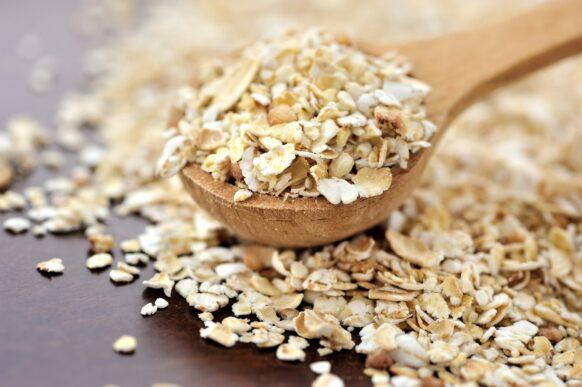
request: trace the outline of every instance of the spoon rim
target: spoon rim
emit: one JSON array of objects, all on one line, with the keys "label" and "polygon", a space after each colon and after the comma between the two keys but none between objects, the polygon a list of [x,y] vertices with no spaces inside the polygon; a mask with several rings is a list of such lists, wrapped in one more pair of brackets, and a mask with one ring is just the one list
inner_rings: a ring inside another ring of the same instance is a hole
[{"label": "spoon rim", "polygon": [[411,155],[408,161],[408,166],[405,170],[399,166],[391,167],[392,181],[390,187],[380,195],[364,198],[360,197],[354,202],[347,204],[340,203],[336,205],[331,203],[322,195],[315,197],[301,197],[284,199],[283,197],[251,191],[253,195],[248,199],[239,203],[234,201],[234,195],[240,188],[231,183],[214,179],[210,173],[203,171],[200,165],[193,162],[188,163],[180,172],[182,179],[187,179],[213,197],[231,205],[247,209],[270,210],[296,212],[328,212],[340,209],[361,208],[371,201],[382,200],[393,194],[402,176],[410,172],[419,162],[425,156],[436,146],[431,140],[430,148],[423,148]]}]

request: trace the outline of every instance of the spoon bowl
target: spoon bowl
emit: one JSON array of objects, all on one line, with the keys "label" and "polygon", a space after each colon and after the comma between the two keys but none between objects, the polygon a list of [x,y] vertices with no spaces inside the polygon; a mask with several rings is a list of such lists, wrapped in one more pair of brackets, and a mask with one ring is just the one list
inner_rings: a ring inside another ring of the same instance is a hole
[{"label": "spoon bowl", "polygon": [[392,168],[392,186],[381,195],[356,201],[350,204],[333,205],[323,197],[285,199],[264,194],[255,194],[244,202],[235,203],[233,199],[237,186],[215,180],[197,165],[191,163],[181,171],[180,176],[185,187],[197,203],[242,238],[280,247],[308,247],[330,243],[350,236],[367,229],[383,221],[410,196],[418,184],[430,158],[449,125],[470,104],[497,88],[561,59],[582,51],[582,2],[578,0],[555,0],[536,7],[512,19],[480,28],[422,41],[395,45],[364,43],[357,45],[364,51],[379,55],[388,51],[395,51],[407,58],[412,64],[414,77],[431,85],[432,91],[426,101],[428,117],[439,129],[431,140],[432,146],[410,156],[408,169]]}]

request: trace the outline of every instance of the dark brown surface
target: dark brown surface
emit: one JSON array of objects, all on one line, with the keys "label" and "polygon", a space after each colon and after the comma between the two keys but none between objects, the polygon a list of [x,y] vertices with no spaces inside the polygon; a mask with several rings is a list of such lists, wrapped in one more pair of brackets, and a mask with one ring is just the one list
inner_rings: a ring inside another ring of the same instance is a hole
[{"label": "dark brown surface", "polygon": [[[231,349],[222,348],[200,339],[197,332],[202,325],[183,300],[173,296],[169,308],[145,319],[138,314],[142,305],[162,295],[160,291],[145,291],[140,281],[152,275],[152,267],[146,269],[139,279],[130,285],[116,286],[109,281],[107,273],[93,274],[84,267],[88,244],[80,235],[35,239],[32,235],[12,236],[0,231],[0,386],[101,386],[110,382],[122,387],[145,386],[158,382],[172,382],[187,386],[230,385],[248,386],[269,385],[309,385],[314,378],[308,367],[308,362],[318,358],[311,351],[305,364],[284,363],[277,360],[273,350],[261,350],[249,345],[239,345]],[[50,125],[58,98],[66,89],[79,84],[79,68],[83,42],[72,34],[70,27],[71,15],[79,3],[75,0],[60,0],[47,3],[36,0],[1,0],[0,5],[0,46],[2,53],[0,64],[0,121],[2,125],[11,114],[27,112]],[[18,58],[15,52],[17,38],[28,31],[42,35],[46,53],[54,55],[59,63],[60,82],[55,92],[43,97],[32,96],[26,89],[26,78],[31,64]],[[368,384],[362,373],[363,357],[345,352],[329,357],[333,371],[341,375],[348,385]],[[109,228],[118,240],[135,236],[141,231],[144,224],[140,219],[111,219]],[[64,275],[51,278],[44,277],[35,270],[35,263],[56,256],[61,257],[66,267]],[[138,340],[138,351],[132,356],[120,356],[112,351],[112,342],[122,334],[133,334]],[[16,189],[41,182],[50,174],[41,171],[16,185]],[[1,222],[10,215],[0,215]],[[121,257],[116,250],[116,260]]]}]

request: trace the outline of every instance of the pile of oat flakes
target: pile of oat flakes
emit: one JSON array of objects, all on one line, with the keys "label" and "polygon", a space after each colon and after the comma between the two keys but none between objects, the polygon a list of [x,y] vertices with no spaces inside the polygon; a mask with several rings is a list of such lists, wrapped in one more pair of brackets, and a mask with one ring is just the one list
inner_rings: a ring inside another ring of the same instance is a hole
[{"label": "pile of oat flakes", "polygon": [[[233,46],[232,34],[246,38],[273,33],[300,12],[291,6],[284,15],[277,12],[281,4],[268,4],[273,10],[270,17],[243,18],[245,10],[226,2],[184,2],[156,6],[146,21],[133,34],[91,54],[90,65],[96,76],[87,94],[66,97],[59,111],[57,143],[77,151],[79,164],[66,178],[54,179],[20,193],[9,191],[0,195],[0,211],[25,210],[26,218],[10,220],[7,228],[23,233],[30,229],[36,234],[84,231],[96,256],[90,257],[89,268],[112,265],[109,254],[116,241],[106,230],[105,221],[112,211],[121,215],[136,213],[154,222],[133,240],[118,241],[126,259],[109,272],[113,281],[130,282],[138,271],[134,264],[151,261],[158,273],[143,283],[170,296],[173,290],[185,298],[206,324],[200,335],[228,347],[240,342],[275,348],[278,359],[300,361],[305,357],[306,339],[318,342],[320,356],[339,350],[351,350],[368,355],[364,371],[376,385],[410,386],[471,383],[492,386],[515,385],[576,385],[582,382],[582,221],[582,122],[578,114],[582,93],[571,86],[582,81],[581,60],[574,58],[515,86],[472,108],[452,127],[415,194],[378,231],[324,247],[307,250],[278,250],[258,245],[223,245],[225,234],[223,228],[195,207],[176,179],[159,179],[155,173],[157,157],[161,154],[167,113],[178,89],[191,79],[194,63],[204,62],[203,54],[213,55],[213,46]],[[318,1],[303,22],[314,24],[328,14],[330,27],[341,25],[341,15],[350,14],[350,23],[362,33],[422,34],[465,25],[478,18],[487,6],[449,0],[456,7],[414,2],[371,2],[369,7],[400,7],[392,23],[355,12],[356,1]],[[0,145],[10,150],[0,162],[0,179],[31,170],[36,151],[51,140],[41,125],[21,117],[8,125],[15,128],[0,138]],[[311,363],[312,370],[319,374],[314,386],[341,386],[342,380],[330,373],[329,363]],[[105,146],[88,143],[80,129],[84,125],[94,125]],[[122,337],[115,350],[131,352],[137,343],[130,337]],[[142,314],[152,314],[166,306],[163,300],[143,307]],[[64,271],[60,260],[40,264],[40,270]],[[226,307],[232,316],[215,321],[213,313]],[[419,9],[434,24],[417,23]],[[508,5],[495,2],[497,12],[507,11]],[[222,16],[212,23],[208,15]],[[47,165],[54,165],[54,154]]]},{"label": "pile of oat flakes", "polygon": [[410,154],[430,146],[429,139],[437,129],[426,117],[424,99],[430,90],[429,86],[409,76],[411,66],[395,54],[377,57],[363,53],[346,41],[318,29],[309,29],[304,32],[292,32],[268,41],[261,41],[245,49],[234,63],[220,64],[202,70],[192,86],[182,88],[174,110],[175,120],[165,133],[168,138],[158,165],[158,173],[163,177],[173,176],[190,162],[201,164],[202,169],[218,180],[233,182],[240,188],[233,197],[237,202],[249,199],[253,192],[289,197],[315,197],[322,195],[333,204],[348,204],[358,199],[380,195],[390,187],[392,178],[390,167],[406,168]]}]

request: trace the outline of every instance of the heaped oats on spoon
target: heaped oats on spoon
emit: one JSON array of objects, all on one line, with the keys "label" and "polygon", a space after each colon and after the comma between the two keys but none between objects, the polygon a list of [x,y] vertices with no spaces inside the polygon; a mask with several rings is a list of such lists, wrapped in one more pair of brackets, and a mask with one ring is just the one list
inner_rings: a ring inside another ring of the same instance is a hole
[{"label": "heaped oats on spoon", "polygon": [[167,141],[157,172],[166,177],[176,174],[189,162],[197,163],[217,180],[231,182],[240,188],[233,200],[243,201],[251,197],[250,192],[286,197],[314,197],[322,195],[333,204],[347,204],[359,199],[380,195],[390,187],[392,177],[390,168],[397,166],[406,168],[410,154],[430,145],[428,141],[437,129],[427,118],[423,102],[430,89],[427,85],[409,76],[411,66],[395,55],[380,57],[365,54],[345,41],[317,29],[299,33],[289,33],[273,40],[263,41],[246,48],[237,60],[220,64],[203,74],[198,86],[182,88],[176,107],[182,119],[167,130]]}]

